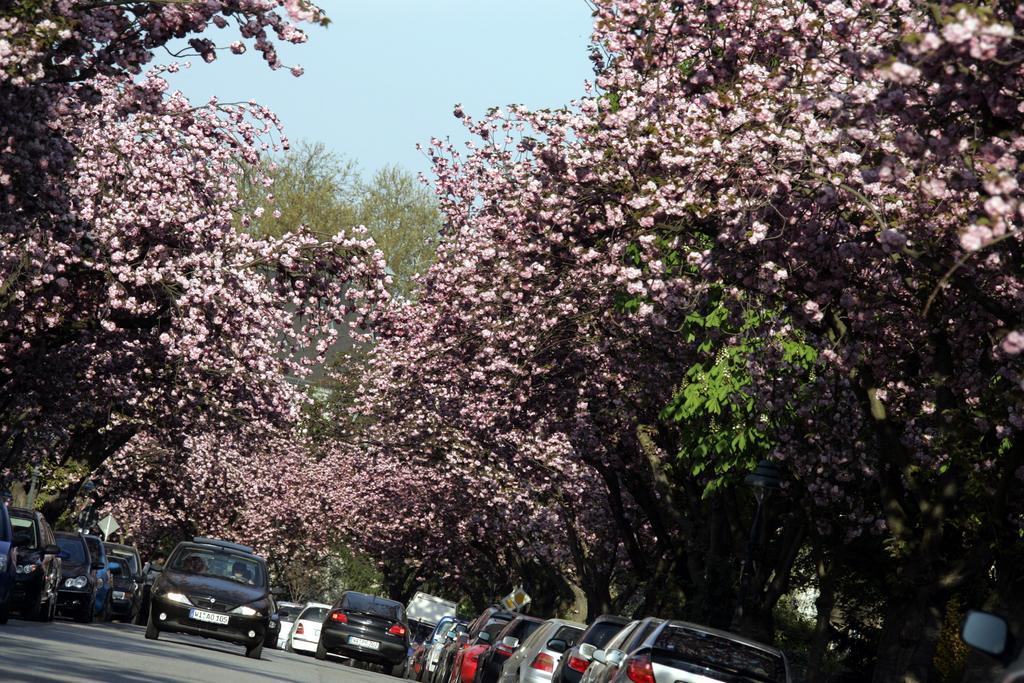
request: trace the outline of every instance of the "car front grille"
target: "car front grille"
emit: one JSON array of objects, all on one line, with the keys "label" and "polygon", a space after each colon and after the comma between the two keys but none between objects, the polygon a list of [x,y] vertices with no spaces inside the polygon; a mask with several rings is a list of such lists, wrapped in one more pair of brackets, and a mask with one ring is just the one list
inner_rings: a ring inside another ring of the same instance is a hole
[{"label": "car front grille", "polygon": [[237,604],[226,602],[207,595],[195,594],[188,594],[187,596],[192,604],[197,608],[202,609],[212,610],[220,612],[229,612],[238,606]]}]

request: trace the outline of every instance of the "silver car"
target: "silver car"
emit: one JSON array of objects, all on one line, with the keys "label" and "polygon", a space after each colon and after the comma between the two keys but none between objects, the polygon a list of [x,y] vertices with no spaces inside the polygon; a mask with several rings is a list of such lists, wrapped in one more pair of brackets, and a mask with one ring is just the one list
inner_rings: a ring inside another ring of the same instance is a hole
[{"label": "silver car", "polygon": [[503,665],[502,672],[498,683],[550,683],[554,669],[558,665],[563,653],[573,646],[586,628],[585,624],[558,619],[552,619],[545,622],[525,640]]},{"label": "silver car", "polygon": [[607,680],[611,683],[700,683],[749,681],[753,683],[791,683],[788,663],[783,653],[776,648],[735,634],[686,622],[673,620],[664,623],[631,646],[625,657],[615,667],[615,672]]},{"label": "silver car", "polygon": [[633,621],[626,625],[606,644],[604,649],[598,649],[592,653],[592,660],[581,679],[580,683],[606,683],[616,674],[621,663],[626,659],[627,655],[640,642],[664,623],[663,619],[648,617],[643,619]]}]

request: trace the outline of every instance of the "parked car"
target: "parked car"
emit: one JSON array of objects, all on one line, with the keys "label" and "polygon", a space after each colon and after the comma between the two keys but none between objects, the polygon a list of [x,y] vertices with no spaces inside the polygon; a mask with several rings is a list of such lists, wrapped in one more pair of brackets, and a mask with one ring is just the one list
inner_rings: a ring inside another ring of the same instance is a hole
[{"label": "parked car", "polygon": [[111,607],[112,617],[131,623],[138,623],[137,619],[142,605],[144,580],[140,555],[134,546],[120,544],[104,543],[109,562],[112,581],[112,592]]},{"label": "parked car", "polygon": [[530,635],[539,628],[543,621],[538,618],[520,615],[507,624],[497,635],[494,644],[479,657],[473,683],[496,683],[500,675],[505,662]]},{"label": "parked car", "polygon": [[286,643],[285,649],[292,652],[315,653],[320,638],[320,634],[323,623],[331,609],[331,605],[323,603],[309,603],[297,614]]},{"label": "parked car", "polygon": [[429,679],[429,683],[446,683],[450,677],[450,671],[456,655],[466,644],[469,639],[468,624],[464,628],[458,629],[451,633],[442,646],[433,673]]},{"label": "parked car", "polygon": [[410,628],[410,641],[415,644],[421,644],[431,637],[438,623],[445,617],[454,618],[456,614],[457,603],[423,592],[416,592],[406,608],[406,612]]},{"label": "parked car", "polygon": [[636,683],[640,681],[654,683],[674,683],[678,681],[697,680],[708,683],[715,681],[731,683],[738,680],[748,680],[760,683],[790,683],[789,667],[785,657],[779,649],[731,633],[682,621],[667,621],[630,646],[627,657],[617,666],[616,673],[609,680],[613,683]]},{"label": "parked car", "polygon": [[976,610],[969,610],[961,629],[961,638],[968,646],[993,658],[998,664],[998,673],[994,683],[1024,683],[1024,652],[1011,634],[1006,620],[994,614]]},{"label": "parked car", "polygon": [[94,617],[97,590],[100,582],[96,575],[97,568],[103,565],[98,562],[93,562],[86,539],[81,533],[71,532],[55,532],[56,542],[61,551],[62,565],[61,579],[58,591],[57,612],[65,616],[70,616],[79,623],[90,623]]},{"label": "parked car", "polygon": [[91,558],[97,581],[94,605],[94,616],[101,622],[110,621],[112,613],[113,583],[113,578],[109,570],[109,562],[103,542],[98,536],[90,535],[84,535],[85,540],[89,548]]},{"label": "parked car", "polygon": [[552,674],[552,683],[579,683],[593,659],[593,655],[596,650],[601,649],[630,621],[626,618],[612,615],[601,615],[595,619],[580,637],[575,645],[565,652]]},{"label": "parked car", "polygon": [[7,507],[4,503],[0,501],[0,624],[7,624],[13,598],[14,586],[16,578],[16,551],[13,541],[13,532]]},{"label": "parked car", "polygon": [[503,666],[499,680],[503,683],[548,683],[563,653],[575,644],[586,628],[585,624],[559,619],[552,619],[544,622],[507,660]]},{"label": "parked car", "polygon": [[56,612],[61,571],[60,549],[56,544],[53,532],[41,513],[30,509],[10,507],[8,511],[13,533],[13,542],[17,549],[13,602],[24,616],[31,619],[52,620]]},{"label": "parked car", "polygon": [[275,641],[273,647],[277,649],[285,649],[288,640],[297,617],[303,609],[303,605],[295,602],[281,602],[277,604],[278,627]]},{"label": "parked car", "polygon": [[449,683],[472,683],[480,657],[490,648],[495,641],[497,634],[518,615],[500,608],[491,607],[487,609],[471,624],[466,645],[455,654],[451,667]]},{"label": "parked car", "polygon": [[151,606],[145,634],[146,639],[156,640],[162,632],[181,632],[243,645],[246,657],[257,659],[261,657],[273,603],[265,560],[246,546],[216,539],[197,537],[191,541],[179,543],[160,572],[152,587]]},{"label": "parked car", "polygon": [[415,672],[416,676],[410,677],[425,683],[429,683],[435,673],[445,646],[453,642],[461,635],[465,635],[469,628],[469,624],[453,616],[445,616],[434,628],[434,632],[425,644],[426,648],[423,654],[423,667],[422,671]]},{"label": "parked car", "polygon": [[358,661],[381,665],[386,673],[392,675],[401,675],[409,646],[409,634],[405,607],[396,601],[347,590],[341,597],[328,614],[322,626],[315,654],[317,659],[324,660],[328,654],[338,655]]},{"label": "parked car", "polygon": [[633,649],[645,638],[665,621],[652,616],[629,623],[607,643],[604,649],[596,650],[593,655],[593,661],[581,679],[581,683],[607,683],[617,672],[619,666]]}]

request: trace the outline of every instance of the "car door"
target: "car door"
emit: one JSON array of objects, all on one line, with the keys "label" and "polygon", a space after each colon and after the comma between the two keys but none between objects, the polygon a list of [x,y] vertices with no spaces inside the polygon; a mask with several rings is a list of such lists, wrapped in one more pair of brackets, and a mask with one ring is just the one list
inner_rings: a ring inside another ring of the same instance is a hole
[{"label": "car door", "polygon": [[[45,572],[45,591],[49,594],[49,598],[55,604],[61,577],[61,566],[62,562],[59,552],[55,553],[43,553],[43,568]],[[40,528],[43,548],[51,550],[55,548],[59,550],[52,528],[40,514],[38,518]]]}]

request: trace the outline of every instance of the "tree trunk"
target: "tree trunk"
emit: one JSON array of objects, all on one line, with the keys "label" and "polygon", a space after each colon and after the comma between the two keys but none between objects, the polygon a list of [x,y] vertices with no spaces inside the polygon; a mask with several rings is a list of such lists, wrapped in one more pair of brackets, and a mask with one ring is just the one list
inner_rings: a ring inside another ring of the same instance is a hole
[{"label": "tree trunk", "polygon": [[924,683],[928,681],[944,616],[944,610],[948,597],[945,593],[928,587],[918,588],[908,599],[894,599],[886,616],[879,645],[873,683]]},{"label": "tree trunk", "polygon": [[808,683],[825,683],[826,678],[822,675],[822,667],[825,653],[832,638],[832,627],[831,620],[835,602],[835,589],[834,566],[823,557],[818,559],[817,572],[819,595],[815,602],[817,614],[814,634],[809,652],[807,676]]}]

